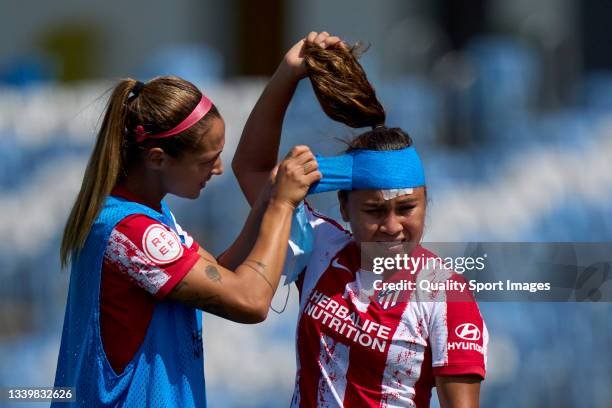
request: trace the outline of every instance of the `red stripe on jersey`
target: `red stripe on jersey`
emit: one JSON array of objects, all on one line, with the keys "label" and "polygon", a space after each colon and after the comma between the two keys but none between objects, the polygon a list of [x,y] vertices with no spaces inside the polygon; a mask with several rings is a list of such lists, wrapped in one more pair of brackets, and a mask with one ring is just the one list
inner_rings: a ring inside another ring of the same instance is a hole
[{"label": "red stripe on jersey", "polygon": [[[311,304],[311,299],[307,299],[305,309],[298,323],[297,338],[297,343],[301,345],[298,350],[298,356],[300,361],[299,386],[300,407],[318,407],[321,398],[319,383],[321,376],[321,363],[315,356],[319,355],[323,333],[335,339],[336,337],[333,332],[322,325],[315,324],[307,319],[307,315],[312,312],[321,316],[323,310]],[[324,282],[319,281],[312,292],[321,293],[320,290],[325,290],[336,303],[344,293],[345,283],[354,280],[354,274],[346,269],[334,267],[330,265],[327,269],[333,273],[326,273],[322,278],[333,275],[334,279],[328,279]],[[353,250],[355,250],[354,246],[349,245]]]},{"label": "red stripe on jersey", "polygon": [[[449,300],[446,304],[447,346],[448,350],[447,358],[444,367],[434,367],[434,375],[458,375],[475,374],[481,376],[484,380],[485,372],[484,350],[486,331],[482,317],[471,292],[458,292],[450,291],[446,293]],[[464,283],[465,279],[460,275],[455,275],[449,279]]]},{"label": "red stripe on jersey", "polygon": [[471,365],[461,365],[447,366],[434,368],[434,376],[444,376],[467,375],[477,375],[484,379],[486,374],[485,369],[480,365]]}]

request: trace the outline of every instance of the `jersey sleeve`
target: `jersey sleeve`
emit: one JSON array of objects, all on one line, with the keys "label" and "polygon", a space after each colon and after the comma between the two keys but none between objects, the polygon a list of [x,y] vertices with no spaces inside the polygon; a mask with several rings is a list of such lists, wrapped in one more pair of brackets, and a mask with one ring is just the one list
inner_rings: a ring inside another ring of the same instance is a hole
[{"label": "jersey sleeve", "polygon": [[[488,338],[488,332],[476,302],[470,291],[458,289],[447,291],[432,303],[432,311],[430,323],[430,341],[432,353],[433,376],[469,375],[474,374],[485,379]],[[454,273],[448,278],[450,282],[465,283],[463,276]]]},{"label": "jersey sleeve", "polygon": [[170,227],[140,213],[126,218],[116,225],[111,234],[105,251],[104,258],[105,265],[117,271],[123,276],[158,299],[162,299],[183,279],[199,258],[197,251],[200,246],[183,230],[177,225],[178,236]]}]

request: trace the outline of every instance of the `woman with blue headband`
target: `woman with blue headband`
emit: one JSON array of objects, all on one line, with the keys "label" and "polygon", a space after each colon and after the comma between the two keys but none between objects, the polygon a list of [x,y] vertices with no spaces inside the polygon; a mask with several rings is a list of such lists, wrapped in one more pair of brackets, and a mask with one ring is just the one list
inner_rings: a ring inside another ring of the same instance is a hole
[{"label": "woman with blue headband", "polygon": [[[251,206],[269,181],[269,176],[277,161],[283,118],[299,80],[308,75],[321,106],[329,117],[354,128],[372,128],[351,140],[345,154],[334,157],[317,157],[317,167],[324,177],[310,189],[310,193],[337,190],[342,219],[350,224],[350,232],[334,220],[318,213],[305,202],[295,211],[289,246],[293,255],[286,264],[285,274],[289,281],[295,281],[300,294],[300,311],[296,334],[297,370],[292,407],[428,407],[434,385],[442,407],[478,407],[481,380],[485,375],[488,334],[478,308],[470,293],[458,294],[450,283],[461,283],[463,278],[452,271],[420,267],[393,267],[378,276],[373,270],[374,254],[385,254],[388,260],[401,253],[409,254],[412,259],[437,259],[436,255],[421,246],[426,208],[426,186],[421,162],[408,134],[401,129],[385,127],[385,112],[356,57],[357,49],[326,33],[311,33],[288,52],[259,99],[245,127],[233,164],[233,169]],[[425,295],[409,285],[427,279],[448,285],[443,289]],[[406,288],[390,285],[381,288],[381,281],[388,283],[406,282]]]}]

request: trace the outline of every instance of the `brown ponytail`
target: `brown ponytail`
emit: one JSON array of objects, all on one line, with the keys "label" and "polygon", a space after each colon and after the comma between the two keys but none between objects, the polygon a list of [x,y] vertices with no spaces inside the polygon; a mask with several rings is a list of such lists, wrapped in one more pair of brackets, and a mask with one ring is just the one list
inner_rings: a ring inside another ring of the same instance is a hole
[{"label": "brown ponytail", "polygon": [[374,89],[368,80],[365,72],[357,60],[362,51],[358,44],[349,48],[341,46],[323,49],[312,43],[305,43],[304,58],[307,71],[315,93],[325,113],[332,119],[354,128],[373,127],[380,125],[384,125],[386,116],[383,107],[377,98]]},{"label": "brown ponytail", "polygon": [[82,248],[92,225],[99,211],[103,201],[115,184],[122,164],[121,159],[127,109],[126,104],[129,95],[136,82],[133,78],[121,81],[114,89],[107,105],[106,112],[96,142],[94,149],[87,166],[80,191],[72,209],[65,227],[60,252],[60,258],[62,267],[66,266],[71,258],[73,250]]},{"label": "brown ponytail", "polygon": [[[400,128],[388,128],[384,125],[386,117],[385,111],[357,58],[363,52],[358,45],[348,48],[340,46],[324,49],[312,43],[305,44],[304,59],[309,77],[316,95],[324,111],[330,118],[354,128],[372,127],[372,130],[366,131],[347,143],[347,151],[359,149],[377,150],[381,151],[390,150],[398,150],[411,146],[413,142],[409,134]],[[346,200],[348,191],[338,191],[340,200]]]},{"label": "brown ponytail", "polygon": [[143,152],[151,147],[158,147],[171,156],[177,157],[187,150],[195,150],[201,145],[200,140],[206,133],[213,118],[220,118],[220,114],[214,105],[202,119],[184,132],[168,138],[146,140],[141,143],[136,142],[135,131],[137,125],[143,126],[146,131],[154,134],[171,129],[188,116],[200,100],[202,94],[193,84],[180,78],[168,76],[155,78],[143,86],[141,82],[135,90],[138,81],[131,79],[121,80],[111,94],[92,154],[87,165],[80,191],[65,226],[60,252],[61,266],[65,267],[73,259],[74,253],[82,249],[92,226],[101,208],[104,201],[126,169],[140,160]]}]

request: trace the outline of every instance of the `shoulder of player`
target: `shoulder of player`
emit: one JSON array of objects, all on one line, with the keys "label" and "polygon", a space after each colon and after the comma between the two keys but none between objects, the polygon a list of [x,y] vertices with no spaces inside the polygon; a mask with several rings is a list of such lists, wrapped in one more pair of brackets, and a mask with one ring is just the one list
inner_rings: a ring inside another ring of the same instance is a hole
[{"label": "shoulder of player", "polygon": [[120,221],[115,227],[109,238],[106,252],[111,254],[114,253],[122,253],[127,251],[133,254],[145,254],[146,258],[158,265],[164,265],[175,261],[183,256],[184,250],[184,246],[179,237],[172,228],[152,218],[142,214],[137,214],[127,217]]},{"label": "shoulder of player", "polygon": [[163,224],[157,220],[147,215],[143,214],[132,214],[127,216],[121,220],[116,224],[115,229],[119,230],[136,229],[145,229],[149,226],[155,224]]},{"label": "shoulder of player", "polygon": [[180,245],[180,239],[176,232],[169,226],[155,219],[143,214],[133,214],[123,219],[114,227],[113,234],[119,234],[125,237],[139,246],[145,246],[147,241],[151,241],[158,237],[164,240],[178,241]]}]

